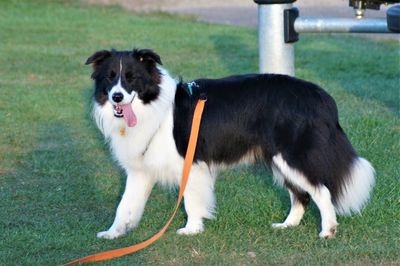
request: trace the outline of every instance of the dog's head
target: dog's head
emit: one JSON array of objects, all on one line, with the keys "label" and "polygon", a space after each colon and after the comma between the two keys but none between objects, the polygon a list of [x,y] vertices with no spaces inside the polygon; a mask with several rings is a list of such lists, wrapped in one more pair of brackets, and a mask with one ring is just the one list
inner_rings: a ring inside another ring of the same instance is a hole
[{"label": "dog's head", "polygon": [[145,104],[149,103],[157,98],[160,92],[159,86],[161,79],[161,74],[156,64],[162,64],[160,56],[151,50],[147,49],[135,49],[131,51],[104,50],[96,52],[86,60],[86,64],[92,64],[93,68],[93,72],[92,77],[95,81],[95,89],[94,96],[95,100],[98,104],[103,105],[108,101],[114,106],[114,115],[118,117],[123,117],[123,110],[122,106],[126,106],[131,104],[133,100],[137,97]]}]

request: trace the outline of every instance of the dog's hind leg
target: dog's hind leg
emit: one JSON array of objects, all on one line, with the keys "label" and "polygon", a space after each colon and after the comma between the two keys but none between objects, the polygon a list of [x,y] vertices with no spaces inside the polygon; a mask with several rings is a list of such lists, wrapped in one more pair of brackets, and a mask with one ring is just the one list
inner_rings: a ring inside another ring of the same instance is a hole
[{"label": "dog's hind leg", "polygon": [[322,185],[317,187],[313,194],[311,195],[313,200],[316,204],[319,209],[321,216],[321,227],[322,229],[319,235],[322,238],[328,239],[334,237],[336,233],[338,224],[336,219],[336,215],[333,203],[332,204],[331,196],[330,192],[326,186]]},{"label": "dog's hind leg", "polygon": [[203,218],[211,219],[214,218],[215,201],[214,190],[214,186],[215,178],[205,163],[193,164],[191,172],[184,194],[184,203],[187,216],[187,222],[184,228],[177,230],[177,233],[183,235],[193,235],[204,231]]},{"label": "dog's hind leg", "polygon": [[274,228],[285,228],[299,225],[302,218],[304,214],[305,210],[310,198],[308,194],[305,192],[300,192],[296,190],[292,190],[291,188],[287,188],[290,196],[291,204],[291,208],[289,213],[287,217],[284,222],[280,223],[276,223],[272,224],[273,229]]},{"label": "dog's hind leg", "polygon": [[310,198],[308,194],[304,191],[301,191],[292,185],[287,182],[287,180],[277,166],[273,164],[272,169],[274,177],[275,182],[282,186],[285,186],[288,190],[290,196],[291,204],[291,208],[289,214],[283,223],[273,223],[271,227],[281,229],[286,228],[292,226],[298,226],[304,214],[306,206],[307,206]]},{"label": "dog's hind leg", "polygon": [[320,212],[321,216],[321,227],[322,229],[319,235],[322,238],[331,238],[335,236],[336,232],[337,225],[335,209],[331,198],[331,194],[328,188],[324,185],[314,185],[310,184],[307,178],[299,171],[289,166],[280,153],[273,157],[273,161],[274,165],[278,168],[283,175],[285,179],[285,181],[302,190],[308,193],[316,204]]},{"label": "dog's hind leg", "polygon": [[100,238],[113,239],[125,234],[131,229],[137,226],[142,216],[146,202],[154,184],[153,180],[143,172],[139,171],[135,171],[134,173],[128,173],[128,177],[126,183],[125,191],[118,206],[113,224],[107,231],[99,232],[96,236]]}]

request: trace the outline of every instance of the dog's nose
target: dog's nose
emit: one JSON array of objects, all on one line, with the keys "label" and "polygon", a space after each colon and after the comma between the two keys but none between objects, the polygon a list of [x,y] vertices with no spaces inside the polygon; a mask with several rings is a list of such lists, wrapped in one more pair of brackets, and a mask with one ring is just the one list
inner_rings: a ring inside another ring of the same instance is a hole
[{"label": "dog's nose", "polygon": [[121,102],[123,99],[123,94],[121,92],[117,92],[113,94],[112,97],[113,101],[117,103]]}]

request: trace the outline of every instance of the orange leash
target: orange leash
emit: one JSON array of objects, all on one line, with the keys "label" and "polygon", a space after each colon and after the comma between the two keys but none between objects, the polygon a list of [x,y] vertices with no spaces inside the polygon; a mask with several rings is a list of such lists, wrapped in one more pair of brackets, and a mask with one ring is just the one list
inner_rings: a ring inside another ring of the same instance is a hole
[{"label": "orange leash", "polygon": [[171,223],[173,219],[176,214],[182,199],[188,179],[191,167],[193,162],[199,131],[202,114],[206,100],[200,99],[197,103],[194,113],[189,141],[186,154],[182,175],[182,179],[180,188],[179,193],[178,200],[173,213],[171,217],[164,227],[156,234],[147,240],[135,245],[123,248],[116,249],[103,252],[91,255],[85,257],[68,263],[63,266],[74,265],[80,263],[94,262],[107,260],[123,256],[140,250],[150,245],[160,238],[165,232]]}]

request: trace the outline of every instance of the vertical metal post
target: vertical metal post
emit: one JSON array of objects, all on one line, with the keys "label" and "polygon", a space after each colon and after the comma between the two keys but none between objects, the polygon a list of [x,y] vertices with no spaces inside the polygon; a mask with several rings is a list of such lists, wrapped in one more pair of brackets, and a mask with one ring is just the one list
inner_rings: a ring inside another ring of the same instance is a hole
[{"label": "vertical metal post", "polygon": [[259,71],[262,73],[274,73],[285,74],[293,76],[295,75],[294,60],[294,47],[293,43],[285,43],[284,36],[284,10],[292,8],[292,3],[287,3],[283,4],[258,4],[258,15],[259,23],[258,27],[259,43]]},{"label": "vertical metal post", "polygon": [[[259,43],[259,71],[262,73],[274,73],[285,74],[295,76],[294,60],[294,44],[298,39],[298,34],[302,32],[340,32],[381,33],[400,32],[400,5],[390,8],[387,13],[387,22],[382,19],[367,19],[359,20],[340,18],[325,18],[320,17],[302,18],[298,18],[299,12],[297,8],[293,8],[292,3],[297,0],[253,0],[258,6],[258,11],[259,23],[258,27]],[[366,4],[366,0],[350,0],[350,3],[357,4],[361,8]],[[390,0],[385,1],[381,0],[375,2],[378,6],[384,2],[396,3],[400,0]]]}]

